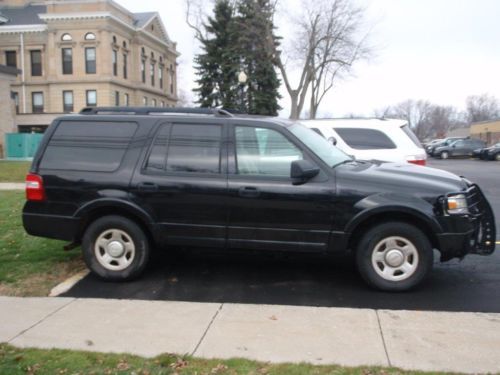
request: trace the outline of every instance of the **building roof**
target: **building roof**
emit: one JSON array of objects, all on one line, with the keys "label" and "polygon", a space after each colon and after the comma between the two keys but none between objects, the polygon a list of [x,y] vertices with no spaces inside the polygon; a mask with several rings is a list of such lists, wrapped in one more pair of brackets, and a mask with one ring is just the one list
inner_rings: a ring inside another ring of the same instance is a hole
[{"label": "building roof", "polygon": [[4,17],[8,19],[7,22],[0,24],[0,26],[29,25],[45,24],[38,16],[40,14],[46,13],[46,6],[40,5],[28,5],[25,7],[15,7],[17,8],[6,7],[0,8],[0,14]]},{"label": "building roof", "polygon": [[146,25],[149,20],[157,14],[156,12],[142,12],[138,13],[133,13],[135,19],[135,23],[134,26],[141,28]]}]

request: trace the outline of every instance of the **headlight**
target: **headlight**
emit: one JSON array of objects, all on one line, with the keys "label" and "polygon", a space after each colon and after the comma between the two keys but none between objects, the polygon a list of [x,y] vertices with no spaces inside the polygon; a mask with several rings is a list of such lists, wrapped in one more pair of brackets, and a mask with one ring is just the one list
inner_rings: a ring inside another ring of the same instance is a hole
[{"label": "headlight", "polygon": [[446,202],[446,210],[450,215],[459,214],[467,214],[469,213],[466,196],[462,194],[458,194],[456,195],[452,195],[447,197]]}]

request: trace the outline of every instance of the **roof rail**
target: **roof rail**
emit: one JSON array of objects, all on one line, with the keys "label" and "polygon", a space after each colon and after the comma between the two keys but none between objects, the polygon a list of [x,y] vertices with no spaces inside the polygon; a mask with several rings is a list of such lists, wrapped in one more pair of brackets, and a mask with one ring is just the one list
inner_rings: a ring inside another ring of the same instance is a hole
[{"label": "roof rail", "polygon": [[79,113],[85,115],[110,114],[137,115],[164,114],[180,114],[203,115],[225,116],[232,117],[234,116],[227,110],[216,108],[191,108],[169,107],[164,107],[160,108],[156,107],[85,107]]}]

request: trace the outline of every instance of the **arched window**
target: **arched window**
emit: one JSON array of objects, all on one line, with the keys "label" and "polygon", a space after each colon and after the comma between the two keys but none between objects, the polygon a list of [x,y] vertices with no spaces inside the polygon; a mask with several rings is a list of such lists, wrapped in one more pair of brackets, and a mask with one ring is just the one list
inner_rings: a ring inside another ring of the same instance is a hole
[{"label": "arched window", "polygon": [[151,58],[154,59],[155,57],[154,52],[151,52]]},{"label": "arched window", "polygon": [[160,63],[163,63],[163,58],[161,55],[159,58]]},{"label": "arched window", "polygon": [[123,45],[122,43],[123,48],[127,48],[127,44],[126,41],[123,41]]},{"label": "arched window", "polygon": [[117,44],[117,40],[116,36],[113,36],[112,38],[113,44]]},{"label": "arched window", "polygon": [[145,48],[143,47],[142,46],[141,51],[142,55],[145,56]]},{"label": "arched window", "polygon": [[72,36],[70,34],[66,33],[62,35],[61,40],[64,41],[72,41]]},{"label": "arched window", "polygon": [[95,34],[91,32],[87,32],[89,33],[85,34],[85,40],[95,40],[96,38]]}]

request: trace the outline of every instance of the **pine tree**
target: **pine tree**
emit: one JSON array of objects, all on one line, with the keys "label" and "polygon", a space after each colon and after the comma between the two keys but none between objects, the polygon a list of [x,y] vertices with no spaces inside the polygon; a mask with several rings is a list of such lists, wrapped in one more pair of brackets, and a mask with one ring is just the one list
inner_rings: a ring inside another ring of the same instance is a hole
[{"label": "pine tree", "polygon": [[215,5],[214,12],[214,16],[209,18],[204,26],[207,33],[208,37],[200,41],[202,45],[203,52],[195,57],[195,64],[196,74],[200,77],[197,81],[198,87],[194,91],[198,93],[199,98],[197,102],[202,107],[216,107],[221,106],[225,108],[236,108],[238,104],[238,85],[237,76],[239,69],[239,59],[235,52],[235,46],[238,36],[234,19],[234,9],[229,0],[218,0]]},{"label": "pine tree", "polygon": [[269,37],[276,45],[279,39],[274,35],[273,12],[270,0],[240,0],[238,6],[238,14],[236,21],[238,33],[237,50],[240,57],[241,67],[248,76],[246,95],[246,104],[248,113],[255,114],[276,116],[280,108],[277,100],[281,97],[278,91],[280,84],[273,61],[273,49],[266,47],[266,43],[269,43]]}]

